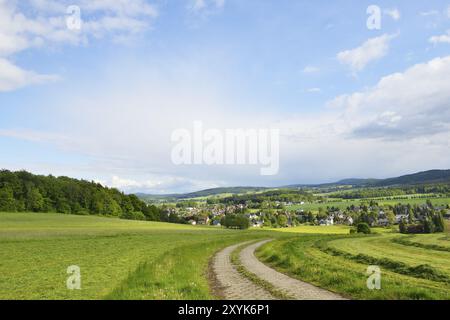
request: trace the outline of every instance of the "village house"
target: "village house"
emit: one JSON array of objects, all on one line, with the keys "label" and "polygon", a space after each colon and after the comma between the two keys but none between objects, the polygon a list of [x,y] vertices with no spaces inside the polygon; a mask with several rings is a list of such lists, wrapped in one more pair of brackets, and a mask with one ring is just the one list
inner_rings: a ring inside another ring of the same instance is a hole
[{"label": "village house", "polygon": [[327,217],[326,219],[322,219],[319,221],[319,225],[322,226],[329,226],[334,225],[334,217],[332,216]]},{"label": "village house", "polygon": [[395,216],[395,220],[396,224],[398,224],[404,219],[408,219],[408,215],[406,214],[399,214]]}]

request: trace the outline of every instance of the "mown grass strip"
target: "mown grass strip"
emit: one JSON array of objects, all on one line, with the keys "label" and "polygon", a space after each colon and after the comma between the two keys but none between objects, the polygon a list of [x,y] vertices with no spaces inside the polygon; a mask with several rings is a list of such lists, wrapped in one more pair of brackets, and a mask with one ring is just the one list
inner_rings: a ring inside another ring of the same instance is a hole
[{"label": "mown grass strip", "polygon": [[355,255],[327,246],[327,242],[323,240],[315,242],[315,246],[322,251],[333,256],[337,256],[365,264],[381,266],[391,271],[401,274],[418,278],[447,283],[450,283],[450,277],[431,266],[427,264],[423,264],[415,266],[410,266],[405,263],[386,258],[377,258],[364,254],[359,254]]},{"label": "mown grass strip", "polygon": [[392,242],[403,245],[408,246],[421,248],[426,249],[439,251],[450,252],[450,247],[441,246],[433,244],[425,244],[417,242],[410,241],[407,239],[411,239],[413,237],[403,238],[399,238],[401,237],[392,239]]},{"label": "mown grass strip", "polygon": [[335,256],[325,253],[314,244],[320,240],[334,241],[345,238],[354,241],[353,236],[314,236],[305,235],[292,239],[281,239],[268,243],[257,250],[256,254],[260,260],[278,271],[298,279],[343,295],[348,298],[353,299],[388,300],[435,300],[446,300],[450,298],[449,284],[409,276],[396,273],[387,269],[383,270],[382,285],[382,290],[369,290],[366,285],[367,279],[366,268],[368,264],[362,264],[342,256]]},{"label": "mown grass strip", "polygon": [[235,266],[237,271],[243,276],[251,281],[255,284],[263,288],[275,297],[282,300],[294,300],[294,298],[288,295],[282,291],[278,289],[273,285],[271,283],[264,280],[258,277],[253,273],[246,269],[242,264],[239,256],[241,251],[246,247],[251,244],[245,244],[235,249],[231,254],[231,263]]}]

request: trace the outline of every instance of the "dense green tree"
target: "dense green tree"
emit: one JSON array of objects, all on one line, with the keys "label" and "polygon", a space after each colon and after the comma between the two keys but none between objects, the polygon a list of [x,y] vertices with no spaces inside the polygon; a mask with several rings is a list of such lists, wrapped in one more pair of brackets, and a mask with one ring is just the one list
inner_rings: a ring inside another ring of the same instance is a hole
[{"label": "dense green tree", "polygon": [[278,225],[282,227],[286,227],[287,225],[288,220],[286,216],[283,214],[279,214],[281,215],[278,215],[277,221]]},{"label": "dense green tree", "polygon": [[15,202],[13,191],[11,187],[2,187],[4,188],[0,188],[0,211],[12,212],[16,211],[16,200]]},{"label": "dense green tree", "polygon": [[393,225],[395,222],[396,218],[392,210],[386,210],[385,213],[385,215],[389,222],[389,224]]},{"label": "dense green tree", "polygon": [[434,225],[430,218],[426,217],[423,223],[423,229],[424,233],[430,234],[428,233],[433,233],[435,229],[434,226]]},{"label": "dense green tree", "polygon": [[104,187],[97,183],[63,177],[46,176],[34,175],[25,171],[12,172],[7,170],[0,170],[0,211],[16,211],[53,212],[72,214],[98,214],[132,219],[160,221],[162,216],[162,210],[154,206],[149,206],[134,195],[126,195],[116,189]]},{"label": "dense green tree", "polygon": [[40,192],[37,188],[33,187],[32,187],[27,191],[26,206],[27,210],[37,212],[41,211],[44,207],[44,199]]},{"label": "dense green tree", "polygon": [[105,200],[103,210],[104,208],[104,213],[107,214],[114,216],[120,216],[122,210],[119,204],[111,197],[106,197]]},{"label": "dense green tree", "polygon": [[264,221],[263,226],[266,227],[270,227],[268,228],[272,227],[272,223],[271,223],[270,219],[264,219]]},{"label": "dense green tree", "polygon": [[151,205],[144,205],[142,209],[143,214],[145,215],[147,220],[152,221],[160,221],[160,212],[164,212],[164,209],[159,209],[155,206]]},{"label": "dense green tree", "polygon": [[433,221],[435,232],[444,232],[445,230],[445,224],[442,213],[436,213],[433,217],[432,221]]},{"label": "dense green tree", "polygon": [[357,233],[371,234],[371,230],[368,224],[363,222],[357,224]]},{"label": "dense green tree", "polygon": [[134,220],[145,220],[145,217],[142,212],[135,212],[131,211],[133,212],[123,212],[120,217],[123,219]]},{"label": "dense green tree", "polygon": [[248,229],[250,225],[250,222],[248,218],[243,215],[238,215],[228,214],[221,219],[221,225],[227,228],[238,229]]}]

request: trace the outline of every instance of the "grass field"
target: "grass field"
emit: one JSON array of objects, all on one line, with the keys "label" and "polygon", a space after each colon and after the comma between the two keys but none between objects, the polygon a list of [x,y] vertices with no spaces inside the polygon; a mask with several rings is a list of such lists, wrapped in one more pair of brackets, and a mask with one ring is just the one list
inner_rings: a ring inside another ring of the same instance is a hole
[{"label": "grass field", "polygon": [[[386,258],[395,261],[401,262],[413,267],[420,265],[426,264],[442,272],[450,277],[450,252],[446,252],[433,250],[427,250],[422,248],[411,246],[407,246],[391,241],[396,238],[400,238],[398,234],[391,234],[382,236],[357,238],[350,241],[346,239],[331,241],[328,244],[329,247],[354,255],[366,255],[375,258],[381,259]],[[416,238],[428,237],[427,235],[416,236]]]},{"label": "grass field", "polygon": [[276,231],[284,233],[288,233],[311,234],[349,234],[351,228],[348,226],[337,225],[335,226],[311,226],[304,225],[295,227],[287,228],[272,228],[268,230]]},{"label": "grass field", "polygon": [[404,240],[406,240],[413,244],[416,244],[420,246],[436,246],[439,248],[444,248],[448,250],[450,250],[450,236],[449,234],[443,235],[445,234],[428,234],[430,235],[412,236]]},{"label": "grass field", "polygon": [[[349,227],[341,226],[318,227],[314,226],[301,226],[293,228],[239,231],[210,227],[131,221],[99,217],[33,213],[0,213],[0,299],[214,299],[208,284],[208,262],[215,252],[229,245],[253,239],[272,238],[277,240],[262,248],[258,254],[263,261],[291,275],[356,299],[422,299],[448,299],[450,290],[448,279],[450,279],[450,243],[448,234],[405,236],[395,233],[388,229],[376,229],[377,235],[360,237],[349,234]],[[379,291],[371,291],[366,288],[366,267],[371,264],[382,263],[383,275],[383,288]],[[66,286],[67,266],[76,265],[81,268],[82,290],[68,290]]]},{"label": "grass field", "polygon": [[[450,299],[450,252],[438,247],[439,251],[428,247],[419,247],[397,243],[398,239],[413,241],[429,245],[448,245],[448,234],[440,234],[407,236],[396,233],[383,232],[368,236],[317,235],[303,236],[292,239],[281,239],[263,246],[257,253],[261,260],[283,272],[354,299]],[[382,290],[369,290],[366,285],[367,277],[366,270],[369,265],[379,265],[382,271]]]},{"label": "grass field", "polygon": [[[206,227],[147,222],[130,221],[108,218],[56,214],[26,213],[0,213],[0,299],[100,299],[104,298],[119,299],[213,299],[209,291],[206,273],[209,257],[220,248],[249,239],[267,237],[267,232],[253,231],[236,231]],[[66,289],[67,269],[71,264],[81,267],[82,290],[70,290]]]}]

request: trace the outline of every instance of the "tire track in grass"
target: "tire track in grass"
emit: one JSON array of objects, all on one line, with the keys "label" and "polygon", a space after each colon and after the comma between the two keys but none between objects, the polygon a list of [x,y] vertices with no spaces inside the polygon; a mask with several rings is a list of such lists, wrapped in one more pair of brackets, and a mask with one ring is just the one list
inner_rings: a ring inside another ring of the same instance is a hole
[{"label": "tire track in grass", "polygon": [[[212,262],[211,266],[217,282],[222,298],[236,300],[263,300],[280,298],[285,299],[308,300],[346,300],[339,295],[293,278],[278,272],[259,261],[254,254],[255,250],[271,240],[265,240],[256,242],[245,242],[228,247],[217,253]],[[232,259],[233,253],[239,257]],[[233,265],[233,259],[236,264],[238,265]]]},{"label": "tire track in grass", "polygon": [[275,298],[272,294],[263,288],[257,285],[250,280],[241,275],[231,261],[231,253],[239,247],[249,242],[246,242],[227,247],[216,254],[212,263],[212,268],[219,287],[224,299],[227,300],[274,300]]}]

